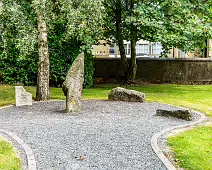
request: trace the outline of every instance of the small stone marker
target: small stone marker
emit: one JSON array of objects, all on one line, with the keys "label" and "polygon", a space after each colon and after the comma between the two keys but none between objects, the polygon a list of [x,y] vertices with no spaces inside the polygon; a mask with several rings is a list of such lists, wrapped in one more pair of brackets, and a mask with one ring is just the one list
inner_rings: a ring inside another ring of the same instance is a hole
[{"label": "small stone marker", "polygon": [[66,112],[68,113],[77,112],[81,110],[81,106],[82,104],[81,100],[82,96],[82,90],[84,79],[84,53],[82,53],[76,58],[68,72],[66,79],[63,84],[62,87],[63,92],[66,97]]},{"label": "small stone marker", "polygon": [[15,86],[16,102],[16,106],[31,105],[32,105],[32,94],[26,91],[23,87],[24,86]]},{"label": "small stone marker", "polygon": [[191,111],[187,109],[170,110],[159,109],[156,111],[156,114],[160,116],[173,117],[186,120],[188,121],[192,120],[192,118]]},{"label": "small stone marker", "polygon": [[143,102],[141,103],[145,102],[145,94],[138,92],[139,91],[125,89],[125,88],[118,87],[113,89],[112,89],[108,96],[108,99],[112,101],[119,101],[136,102]]}]

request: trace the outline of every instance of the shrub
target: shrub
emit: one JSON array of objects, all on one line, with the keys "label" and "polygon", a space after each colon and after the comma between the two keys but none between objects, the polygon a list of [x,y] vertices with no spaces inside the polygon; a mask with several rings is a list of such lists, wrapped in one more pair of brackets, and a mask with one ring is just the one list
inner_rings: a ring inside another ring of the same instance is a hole
[{"label": "shrub", "polygon": [[[66,75],[71,65],[75,59],[81,52],[81,42],[74,38],[67,39],[64,34],[64,30],[63,26],[59,23],[55,23],[54,28],[49,35],[48,42],[49,46],[50,62],[50,86],[59,87],[61,86],[66,77]],[[1,59],[0,66],[0,74],[2,74],[2,83],[7,84],[23,83],[25,85],[36,85],[37,80],[38,52],[38,48],[36,47],[34,52],[29,56],[24,57],[26,58],[19,58],[19,50],[15,47],[15,43],[13,41],[12,37],[8,37],[8,42],[7,51],[3,51],[3,49],[0,49],[1,56],[0,61]],[[93,82],[94,67],[93,66],[93,55],[89,52],[85,52],[85,78],[84,87],[88,87],[92,86]]]}]

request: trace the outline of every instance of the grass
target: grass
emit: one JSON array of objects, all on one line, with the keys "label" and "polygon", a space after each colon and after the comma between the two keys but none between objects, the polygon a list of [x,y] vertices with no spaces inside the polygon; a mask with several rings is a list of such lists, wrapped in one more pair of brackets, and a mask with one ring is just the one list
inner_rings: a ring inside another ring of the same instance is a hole
[{"label": "grass", "polygon": [[179,135],[171,137],[168,138],[168,143],[174,151],[175,155],[176,156],[174,156],[178,163],[180,167],[184,168],[187,170],[212,170],[212,126],[201,126],[203,127],[198,127],[192,130],[186,131],[182,133]]},{"label": "grass", "polygon": [[[196,86],[190,85],[147,85],[143,86],[128,86],[125,88],[132,89],[142,92],[146,94],[147,101],[152,102],[154,101],[163,103],[176,105],[195,109],[204,113],[207,115],[212,117],[212,85],[194,85]],[[101,85],[103,86],[98,86],[94,88],[86,89],[83,90],[83,99],[89,99],[106,100],[111,89],[115,87],[114,85],[107,86]],[[51,99],[65,99],[65,98],[60,88],[51,88],[50,92],[51,94]],[[33,97],[35,97],[35,88],[33,87],[26,87],[26,89],[32,93],[33,93]]]},{"label": "grass", "polygon": [[15,102],[15,90],[14,86],[4,85],[0,85],[0,106],[2,106],[10,104],[14,104]]},{"label": "grass", "polygon": [[[145,93],[147,101],[154,102],[154,101],[163,103],[176,105],[194,109],[200,111],[204,113],[208,116],[212,117],[212,85],[144,85],[140,86],[128,86],[125,88],[136,90]],[[178,161],[180,166],[188,170],[212,170],[212,125],[210,126],[198,127],[198,128],[185,132],[175,137],[170,137],[168,140],[169,144],[175,153],[175,157]],[[103,85],[88,89],[83,89],[83,99],[87,99],[106,100],[109,93],[111,89],[115,87],[114,85]],[[15,100],[14,87],[2,85],[0,88],[0,106],[10,104],[14,104]],[[50,91],[51,99],[60,99],[64,100],[65,98],[61,89],[62,88],[51,88]],[[26,90],[33,94],[33,98],[35,98],[36,87],[25,87]]]},{"label": "grass", "polygon": [[21,164],[20,159],[16,157],[16,153],[11,145],[7,142],[1,139],[0,140],[0,169],[3,170],[20,170],[21,168]]},{"label": "grass", "polygon": [[[146,94],[147,101],[151,102],[154,101],[160,102],[168,104],[172,104],[185,107],[192,108],[196,110],[200,111],[211,117],[212,117],[212,85],[145,85],[141,86],[127,86],[127,88],[137,90]],[[115,87],[114,85],[107,86],[103,84],[102,86],[98,86],[94,88],[87,89],[83,89],[83,99],[97,99],[106,100],[108,94],[111,89]],[[2,85],[0,88],[0,106],[11,104],[15,104],[15,95],[13,86]],[[50,91],[51,99],[60,99],[64,100],[65,98],[61,89],[62,88],[51,88]],[[27,86],[26,90],[33,94],[33,98],[35,98],[35,94],[36,88]]]}]

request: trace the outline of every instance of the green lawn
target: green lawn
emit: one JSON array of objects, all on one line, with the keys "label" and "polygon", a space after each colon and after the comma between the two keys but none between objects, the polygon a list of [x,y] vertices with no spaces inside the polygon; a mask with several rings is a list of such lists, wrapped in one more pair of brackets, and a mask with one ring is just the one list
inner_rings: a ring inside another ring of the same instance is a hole
[{"label": "green lawn", "polygon": [[[182,106],[195,109],[203,112],[207,115],[212,117],[212,85],[146,85],[144,86],[129,86],[126,88],[137,90],[146,94],[147,101],[154,101]],[[97,87],[83,90],[83,99],[106,99],[109,92],[114,86],[99,86]],[[0,85],[0,106],[10,104],[14,104],[15,100],[14,87],[12,86]],[[63,94],[61,88],[51,88],[50,91],[51,99],[65,99]],[[25,87],[27,91],[31,92],[33,94],[33,98],[35,98],[35,87]]]},{"label": "green lawn", "polygon": [[177,136],[169,137],[168,142],[168,143],[174,151],[175,153],[175,157],[178,161],[179,166],[184,168],[187,170],[212,170],[212,126],[204,126],[202,127],[198,127],[192,130],[186,131]]},{"label": "green lawn", "polygon": [[[144,85],[140,86],[128,86],[125,88],[137,90],[146,94],[147,101],[151,102],[153,101],[170,104],[191,108],[198,110],[202,112],[211,117],[212,117],[212,85]],[[169,144],[173,149],[176,154],[176,159],[178,159],[180,166],[184,167],[189,170],[212,170],[212,126],[207,126],[203,127],[200,127],[190,131],[185,132],[178,136],[169,138]],[[107,96],[111,89],[116,86],[110,85],[111,86],[104,85],[93,88],[83,90],[83,100],[91,99],[102,100],[106,100]],[[14,104],[15,100],[14,87],[2,85],[0,88],[0,106],[10,104]],[[51,88],[50,91],[51,99],[65,99],[61,88]],[[35,98],[35,87],[25,87],[25,89],[33,94],[33,98]]]},{"label": "green lawn", "polygon": [[[212,117],[212,85],[147,85],[143,86],[127,86],[127,88],[137,90],[146,94],[146,99],[150,102],[155,101],[170,104],[192,108],[196,110],[201,111],[207,115],[211,117]],[[83,99],[102,99],[106,100],[109,92],[114,86],[99,86],[97,87],[83,90]],[[51,88],[51,99],[65,99],[61,89],[59,88]],[[27,90],[33,94],[33,97],[35,97],[35,87],[26,87]],[[0,96],[0,100],[1,102],[1,98]]]},{"label": "green lawn", "polygon": [[21,168],[21,164],[20,159],[16,157],[16,154],[12,146],[7,142],[1,139],[0,140],[0,169],[3,170],[20,170]]},{"label": "green lawn", "polygon": [[2,106],[10,104],[14,104],[15,102],[15,90],[13,86],[4,85],[0,85],[0,106]]}]

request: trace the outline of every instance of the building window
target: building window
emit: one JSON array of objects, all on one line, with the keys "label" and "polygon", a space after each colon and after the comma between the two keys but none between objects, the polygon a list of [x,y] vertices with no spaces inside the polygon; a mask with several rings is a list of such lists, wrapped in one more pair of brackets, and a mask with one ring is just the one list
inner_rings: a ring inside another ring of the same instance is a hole
[{"label": "building window", "polygon": [[163,50],[162,49],[162,45],[159,43],[155,43],[153,44],[152,45],[152,55],[160,55],[161,54]]},{"label": "building window", "polygon": [[149,45],[147,44],[137,44],[136,47],[136,54],[139,55],[149,55]]},{"label": "building window", "polygon": [[127,53],[125,54],[130,55],[131,53],[131,44],[127,44],[128,48]]},{"label": "building window", "polygon": [[129,43],[125,43],[124,46],[126,55],[130,55],[131,53],[131,47]]},{"label": "building window", "polygon": [[110,45],[109,53],[111,54],[115,54],[115,44],[114,43]]}]

